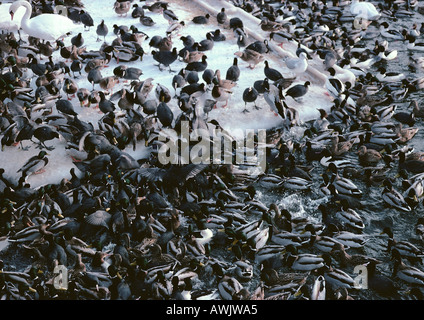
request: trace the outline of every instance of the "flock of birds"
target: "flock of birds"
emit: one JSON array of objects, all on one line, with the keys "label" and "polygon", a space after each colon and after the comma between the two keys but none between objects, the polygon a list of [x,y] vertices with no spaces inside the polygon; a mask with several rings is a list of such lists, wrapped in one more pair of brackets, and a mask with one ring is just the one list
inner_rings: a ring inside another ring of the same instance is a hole
[{"label": "flock of birds", "polygon": [[[209,33],[204,40],[197,42],[188,35],[179,37],[184,46],[178,51],[174,39],[187,25],[172,10],[172,2],[159,1],[139,4],[134,1],[116,1],[113,9],[117,15],[129,15],[143,26],[110,26],[103,20],[96,25],[79,0],[42,1],[15,1],[10,8],[10,16],[15,19],[19,9],[24,9],[21,20],[11,19],[9,24],[3,23],[0,44],[2,55],[0,126],[3,160],[10,148],[41,148],[18,171],[19,179],[12,179],[7,171],[0,167],[0,234],[10,247],[2,252],[0,263],[0,294],[2,299],[149,300],[270,300],[293,299],[312,300],[361,298],[364,292],[372,292],[372,299],[422,299],[424,282],[423,251],[424,218],[413,214],[420,211],[424,187],[424,153],[413,149],[409,144],[418,131],[416,123],[424,112],[415,96],[424,87],[424,78],[412,79],[407,75],[386,71],[398,52],[389,48],[391,41],[405,41],[407,50],[422,50],[424,46],[418,42],[422,31],[417,24],[399,33],[386,22],[422,14],[417,0],[382,1],[376,8],[371,2],[306,0],[293,2],[233,0],[232,4],[260,19],[260,28],[270,35],[265,41],[250,41],[242,19],[228,16],[223,7],[215,17],[210,14],[193,17],[192,24],[217,24],[222,28]],[[183,121],[188,121],[191,130],[220,128],[223,136],[232,137],[216,119],[209,119],[208,113],[220,103],[230,104],[232,91],[245,69],[240,66],[241,60],[251,69],[263,66],[264,76],[243,91],[244,113],[250,112],[246,105],[263,100],[281,120],[281,126],[267,130],[266,173],[254,176],[246,168],[250,165],[204,164],[162,164],[159,160],[161,130],[168,128],[180,132]],[[306,72],[311,59],[321,63],[326,79],[323,91],[333,100],[331,110],[320,109],[317,119],[302,124],[296,106],[301,106],[312,82],[293,84]],[[399,215],[411,214],[410,229],[414,229],[415,239],[403,239],[394,235],[396,221],[382,227],[379,235],[366,233],[368,221],[363,213],[371,190],[378,190],[381,202]],[[49,154],[55,147],[52,143],[59,138],[65,139],[67,152],[74,160],[69,179],[35,188],[30,185],[30,177],[48,170]],[[314,216],[296,216],[277,203],[267,204],[260,200],[258,189],[286,195],[298,192],[306,197],[313,194],[321,199]],[[208,67],[207,55],[217,41],[236,41],[239,49],[224,76]],[[143,58],[150,54],[158,64],[158,72],[173,72],[172,85],[174,93],[164,84],[153,85],[153,77],[141,81]],[[266,56],[272,49],[271,42],[284,48],[287,43],[298,43],[295,56],[284,60],[286,70],[280,72]],[[88,32],[96,32],[101,48],[95,51],[84,50],[84,33],[71,34],[75,23],[82,23]],[[81,107],[98,108],[102,116],[96,126],[80,117],[73,104],[77,100]],[[366,243],[377,237],[387,237],[387,247],[376,256],[366,255]],[[155,15],[161,15],[170,23],[165,36],[148,34],[149,27],[155,24]],[[136,149],[140,140],[152,149],[148,158],[136,159],[123,150],[128,146]],[[64,265],[69,271],[66,290],[55,287],[57,265]],[[366,288],[358,287],[354,270],[359,265],[367,269]],[[111,76],[103,76],[102,71],[112,61],[118,63]],[[86,77],[90,87],[78,86],[75,77]],[[176,118],[168,104],[176,101],[180,111]],[[171,69],[176,60],[187,64],[178,72]],[[302,128],[303,137],[291,137],[291,129]],[[59,4],[67,7],[66,13],[52,14]],[[117,38],[109,45],[104,39],[112,31]],[[72,38],[70,47],[62,40],[68,36]],[[52,55],[58,51],[61,57],[55,62]],[[142,44],[148,43],[151,52],[144,51]],[[407,108],[400,110],[399,103],[407,103]],[[418,68],[424,62],[416,58]]]}]

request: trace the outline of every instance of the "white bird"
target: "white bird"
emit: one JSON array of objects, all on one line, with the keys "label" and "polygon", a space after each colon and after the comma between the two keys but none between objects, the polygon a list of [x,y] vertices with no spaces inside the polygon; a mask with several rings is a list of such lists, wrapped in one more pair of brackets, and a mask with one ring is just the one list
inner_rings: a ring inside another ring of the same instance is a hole
[{"label": "white bird", "polygon": [[305,52],[301,52],[299,58],[290,58],[286,60],[285,61],[286,65],[290,70],[296,74],[300,74],[306,71],[306,70],[308,66],[307,58],[307,54]]},{"label": "white bird", "polygon": [[13,21],[15,14],[22,5],[26,10],[21,21],[21,27],[25,33],[33,37],[48,41],[55,41],[60,38],[64,37],[72,32],[76,26],[73,21],[65,16],[57,14],[41,14],[30,19],[32,12],[32,8],[31,4],[25,1],[15,1],[10,8],[10,12],[11,20]]},{"label": "white bird", "polygon": [[358,0],[353,0],[351,5],[350,8],[350,13],[355,16],[360,18],[364,18],[368,20],[377,20],[381,15],[377,10],[373,4],[365,1],[361,2]]},{"label": "white bird", "polygon": [[21,21],[25,11],[23,8],[17,10],[15,14],[16,19],[12,20],[9,11],[10,13],[10,8],[11,4],[7,4],[3,3],[0,6],[0,30],[2,30],[10,32],[14,32],[19,30],[21,26]]}]

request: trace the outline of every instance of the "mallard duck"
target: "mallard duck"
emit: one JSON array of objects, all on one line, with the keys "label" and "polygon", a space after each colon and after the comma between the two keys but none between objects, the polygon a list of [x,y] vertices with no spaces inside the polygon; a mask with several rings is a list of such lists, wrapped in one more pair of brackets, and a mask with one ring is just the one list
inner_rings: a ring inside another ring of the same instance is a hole
[{"label": "mallard duck", "polygon": [[113,8],[118,15],[119,13],[119,16],[126,16],[129,11],[131,8],[131,1],[116,1],[114,4]]},{"label": "mallard duck", "polygon": [[237,56],[241,59],[249,64],[248,66],[250,69],[254,69],[256,65],[263,61],[264,61],[265,57],[257,51],[249,49],[245,49],[244,51],[239,51],[234,54]]},{"label": "mallard duck", "polygon": [[225,275],[219,282],[218,285],[218,290],[220,295],[223,300],[233,300],[233,296],[239,292],[243,289],[243,285],[235,278],[230,276]]},{"label": "mallard duck", "polygon": [[362,145],[357,152],[360,164],[364,166],[374,166],[378,164],[383,158],[380,152],[376,150],[372,149],[367,149],[366,145]]},{"label": "mallard duck", "polygon": [[392,249],[392,260],[394,260],[393,270],[392,277],[396,277],[404,281],[409,284],[414,285],[420,285],[420,286],[424,285],[424,272],[416,267],[407,265],[402,261],[402,257],[400,253],[397,249]]},{"label": "mallard duck", "polygon": [[338,241],[342,244],[347,248],[362,248],[369,239],[366,235],[353,233],[349,231],[340,231],[338,227],[335,225],[331,225],[326,228],[328,229],[323,231],[325,232],[326,231],[330,233],[332,238]]},{"label": "mallard duck", "polygon": [[381,233],[382,234],[386,234],[389,236],[387,250],[388,252],[392,252],[395,250],[404,258],[406,258],[413,262],[416,261],[421,261],[422,257],[424,256],[424,252],[416,246],[410,242],[405,240],[398,241],[394,239],[393,232],[390,227],[385,227]]},{"label": "mallard duck", "polygon": [[30,175],[36,174],[44,172],[44,169],[47,165],[49,161],[47,157],[46,158],[47,152],[42,150],[35,156],[34,156],[27,160],[27,162],[16,172],[21,172],[23,178],[24,176],[26,180]]},{"label": "mallard duck", "polygon": [[362,192],[354,182],[350,179],[339,175],[337,166],[333,163],[328,164],[328,169],[332,174],[330,177],[330,184],[334,185],[339,194],[355,197],[359,198],[362,197]]},{"label": "mallard duck", "polygon": [[376,264],[382,263],[382,261],[366,255],[358,254],[349,254],[347,253],[344,245],[340,243],[335,245],[330,253],[334,258],[338,261],[341,268],[352,267],[365,264],[372,262]]},{"label": "mallard duck", "polygon": [[298,254],[295,247],[290,245],[286,247],[287,254],[286,252],[284,258],[285,265],[293,270],[302,271],[310,271],[317,270],[324,267],[324,259],[318,255],[307,253],[302,253]]},{"label": "mallard duck", "polygon": [[300,233],[296,233],[285,231],[284,230],[277,233],[274,233],[271,238],[271,242],[278,245],[288,246],[289,245],[298,246],[302,246],[308,243],[309,239],[305,238],[304,239]]},{"label": "mallard duck", "polygon": [[333,135],[331,138],[331,143],[330,150],[333,156],[340,156],[345,154],[351,150],[357,139],[353,139],[345,141],[340,141],[340,139],[339,135]]},{"label": "mallard duck", "polygon": [[412,209],[405,200],[405,199],[400,192],[395,189],[389,179],[385,179],[383,183],[384,187],[384,189],[382,193],[382,197],[383,201],[391,207],[392,207],[405,212],[410,212]]},{"label": "mallard duck", "polygon": [[361,232],[365,227],[365,225],[363,221],[361,216],[352,208],[349,207],[349,204],[346,199],[342,199],[340,202],[342,207],[341,208],[341,209],[336,211],[335,216],[341,223],[343,225],[356,231]]},{"label": "mallard duck", "polygon": [[397,123],[395,126],[395,133],[398,137],[397,143],[404,144],[411,140],[417,133],[419,130],[419,128],[415,127],[404,128],[402,127],[402,123]]},{"label": "mallard duck", "polygon": [[318,269],[318,274],[322,274],[326,280],[326,284],[331,288],[334,293],[338,288],[343,288],[350,289],[355,288],[355,282],[352,277],[342,270],[337,268],[333,268],[331,261],[331,256],[327,253],[322,256],[325,262],[325,266],[319,270]]},{"label": "mallard duck", "polygon": [[424,219],[423,217],[419,217],[417,220],[415,227],[415,233],[421,241],[424,241]]},{"label": "mallard duck", "polygon": [[399,161],[398,168],[399,166],[399,171],[403,169],[409,172],[417,174],[422,173],[424,172],[424,161],[423,161],[419,159],[408,159],[405,153],[406,152],[399,152]]}]

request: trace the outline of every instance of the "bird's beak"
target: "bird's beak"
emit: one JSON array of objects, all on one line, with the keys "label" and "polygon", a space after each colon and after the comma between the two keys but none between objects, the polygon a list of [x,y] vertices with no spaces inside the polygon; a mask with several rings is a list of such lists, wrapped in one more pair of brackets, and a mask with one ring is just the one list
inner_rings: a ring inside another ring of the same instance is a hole
[{"label": "bird's beak", "polygon": [[11,20],[13,20],[14,14],[11,10],[10,12]]}]

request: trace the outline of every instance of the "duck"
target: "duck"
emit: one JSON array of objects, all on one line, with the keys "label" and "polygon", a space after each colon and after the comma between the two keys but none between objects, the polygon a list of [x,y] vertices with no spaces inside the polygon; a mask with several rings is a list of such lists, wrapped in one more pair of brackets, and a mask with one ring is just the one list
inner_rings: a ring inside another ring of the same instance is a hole
[{"label": "duck", "polygon": [[225,7],[222,7],[218,13],[217,14],[216,18],[219,25],[222,25],[226,23],[228,18]]},{"label": "duck", "polygon": [[275,41],[278,45],[279,47],[283,48],[284,43],[288,43],[290,41],[294,39],[294,37],[288,32],[284,30],[277,30],[279,31],[274,31],[270,32],[269,37],[269,39]]},{"label": "duck", "polygon": [[361,145],[357,151],[359,162],[362,166],[366,167],[371,166],[376,166],[383,158],[383,157],[379,151],[372,149],[367,149],[366,145]]},{"label": "duck", "polygon": [[240,74],[240,69],[238,65],[238,59],[239,58],[235,57],[233,59],[233,64],[227,69],[226,74],[226,78],[224,79],[229,80],[235,82],[236,82],[239,80]]},{"label": "duck", "polygon": [[239,57],[242,60],[248,63],[249,65],[247,66],[251,69],[254,69],[256,65],[265,60],[265,58],[263,55],[256,51],[251,49],[244,49],[246,50],[234,52],[236,53],[234,54]]},{"label": "duck", "polygon": [[340,268],[355,267],[358,265],[362,265],[370,263],[377,264],[383,263],[382,261],[367,255],[359,254],[348,254],[344,245],[341,243],[335,245],[330,253],[339,263]]},{"label": "duck", "polygon": [[[31,18],[32,14],[32,5],[26,1],[16,1],[9,7],[9,12],[12,20],[19,7],[25,7],[25,13],[22,18],[20,25],[23,31],[30,36],[49,41],[55,41],[68,35],[74,30],[75,26],[74,22],[64,15],[43,13]],[[54,25],[54,28],[50,27]]]},{"label": "duck", "polygon": [[411,173],[418,174],[424,172],[424,161],[420,159],[408,159],[404,151],[400,152],[399,153],[399,164],[398,162],[399,171],[404,170]]},{"label": "duck", "polygon": [[390,180],[389,179],[385,179],[383,183],[384,189],[382,193],[382,198],[385,203],[391,207],[392,207],[404,212],[408,212],[412,211],[412,209],[405,200],[405,199],[400,192],[395,189],[394,188]]},{"label": "duck", "polygon": [[368,288],[383,297],[392,298],[398,300],[400,300],[399,288],[397,284],[389,277],[380,273],[378,273],[376,267],[379,262],[370,261],[364,264],[366,266],[368,273]]},{"label": "duck", "polygon": [[131,8],[131,1],[115,1],[113,8],[116,13],[120,16],[126,16]]},{"label": "duck", "polygon": [[43,150],[36,154],[38,155],[32,157],[26,161],[26,163],[16,172],[21,172],[22,176],[23,177],[27,178],[32,175],[34,174],[38,174],[44,172],[44,169],[47,165],[49,161],[47,157],[47,152]]},{"label": "duck", "polygon": [[[341,289],[351,289],[355,288],[355,282],[352,277],[342,270],[334,267],[326,261],[326,265],[318,271],[318,274],[323,276],[326,282],[326,288],[330,289],[334,293]],[[329,257],[325,259],[327,260],[331,260],[331,256],[324,255],[324,257]]]},{"label": "duck", "polygon": [[388,240],[387,251],[393,253],[393,250],[397,250],[402,257],[407,259],[412,262],[420,262],[423,256],[423,251],[417,247],[417,246],[410,242],[405,240],[398,240],[394,239],[393,231],[391,227],[384,227],[380,235],[387,234],[389,238]]},{"label": "duck", "polygon": [[327,78],[325,82],[325,87],[330,95],[334,98],[343,100],[343,94],[345,91],[345,83],[340,80],[339,78],[335,77],[335,68],[331,68],[327,70],[330,74]]},{"label": "duck", "polygon": [[340,221],[342,225],[353,230],[357,232],[362,232],[362,231],[365,227],[365,225],[363,221],[361,216],[352,208],[348,207],[348,202],[344,199],[343,199],[339,202],[341,202],[341,209],[337,210],[335,214],[335,217]]},{"label": "duck", "polygon": [[408,40],[407,49],[413,51],[424,51],[424,43],[422,43],[416,42],[416,38],[412,37],[408,37]]},{"label": "duck", "polygon": [[237,294],[243,289],[243,285],[234,277],[226,275],[219,281],[218,286],[218,291],[220,295],[223,300],[233,300],[233,297]]},{"label": "duck", "polygon": [[296,247],[290,246],[286,246],[286,252],[284,256],[285,260],[284,261],[286,266],[293,270],[306,272],[311,271],[317,270],[325,266],[324,260],[321,256],[309,253],[297,253]]},{"label": "duck", "polygon": [[170,72],[172,71],[170,65],[176,61],[178,57],[177,47],[174,47],[172,51],[154,51],[153,49],[152,53],[153,59],[159,63],[158,67],[161,71],[161,65],[168,67],[168,68]]},{"label": "duck", "polygon": [[396,277],[402,280],[411,285],[420,285],[420,286],[424,285],[424,272],[416,267],[405,264],[402,260],[402,257],[400,253],[397,249],[392,249],[392,259],[394,262],[393,268],[392,277]]},{"label": "duck", "polygon": [[379,73],[377,75],[376,73],[376,77],[379,81],[384,82],[395,82],[400,81],[406,78],[405,74],[401,72],[387,72],[386,68],[382,67],[381,66],[378,70]]},{"label": "duck", "polygon": [[405,38],[405,36],[403,32],[395,29],[389,29],[389,25],[386,21],[382,23],[381,23],[379,29],[380,27],[380,33],[383,37],[396,40],[404,40]]}]

